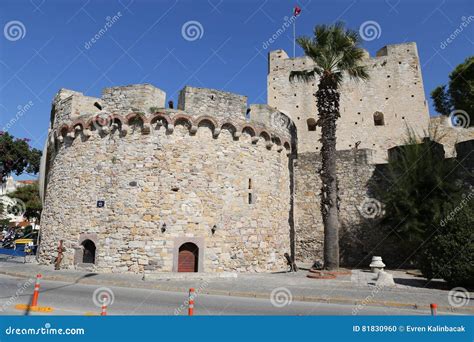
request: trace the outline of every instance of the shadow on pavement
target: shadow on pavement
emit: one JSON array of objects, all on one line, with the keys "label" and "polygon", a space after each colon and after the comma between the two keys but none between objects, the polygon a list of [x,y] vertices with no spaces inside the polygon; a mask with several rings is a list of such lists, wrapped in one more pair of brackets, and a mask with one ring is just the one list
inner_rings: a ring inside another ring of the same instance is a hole
[{"label": "shadow on pavement", "polygon": [[446,290],[450,290],[451,288],[448,284],[447,282],[440,280],[431,280],[431,281],[424,279],[416,279],[410,278],[412,279],[404,278],[394,278],[395,283],[407,286],[421,288],[431,289]]},{"label": "shadow on pavement", "polygon": [[[88,273],[78,278],[73,282],[68,284],[55,287],[46,290],[40,291],[43,293],[59,289],[71,286],[76,284],[81,281],[80,280],[98,275],[97,273]],[[26,316],[30,315],[30,307],[28,306],[24,314]],[[31,303],[33,298],[33,293],[30,297],[29,303]]]}]

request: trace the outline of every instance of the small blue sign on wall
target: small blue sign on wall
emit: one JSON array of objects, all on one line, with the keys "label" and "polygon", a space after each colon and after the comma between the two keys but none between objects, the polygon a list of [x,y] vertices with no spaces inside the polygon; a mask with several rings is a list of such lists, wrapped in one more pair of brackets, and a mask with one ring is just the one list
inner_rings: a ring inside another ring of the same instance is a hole
[{"label": "small blue sign on wall", "polygon": [[97,203],[97,208],[101,208],[105,207],[105,201],[103,200],[98,200]]}]

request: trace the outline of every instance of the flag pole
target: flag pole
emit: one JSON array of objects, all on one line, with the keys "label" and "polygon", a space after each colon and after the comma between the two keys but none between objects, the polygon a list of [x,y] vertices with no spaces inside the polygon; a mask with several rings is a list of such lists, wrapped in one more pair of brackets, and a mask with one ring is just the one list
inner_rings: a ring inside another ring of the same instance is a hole
[{"label": "flag pole", "polygon": [[296,35],[295,31],[296,32],[295,28],[296,24],[296,15],[294,15],[293,28],[293,58],[295,58],[296,42]]}]

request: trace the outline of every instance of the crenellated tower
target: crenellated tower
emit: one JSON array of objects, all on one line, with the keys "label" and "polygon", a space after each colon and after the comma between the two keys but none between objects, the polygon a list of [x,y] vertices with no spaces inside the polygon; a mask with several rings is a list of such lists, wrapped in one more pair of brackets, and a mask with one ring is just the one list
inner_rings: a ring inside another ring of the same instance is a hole
[{"label": "crenellated tower", "polygon": [[187,270],[205,272],[244,271],[279,271],[285,269],[284,253],[290,252],[290,232],[291,191],[290,187],[292,131],[293,123],[286,115],[266,105],[248,105],[245,96],[209,89],[185,87],[181,92],[177,109],[165,108],[165,92],[147,84],[104,89],[102,98],[95,98],[64,89],[59,91],[53,102],[52,119],[44,171],[45,183],[40,260],[44,263],[52,262],[56,256],[59,241],[63,239],[65,248],[63,267],[82,267],[108,272],[166,272]]},{"label": "crenellated tower", "polygon": [[[427,131],[429,123],[428,108],[424,93],[423,83],[416,43],[403,43],[405,44],[388,45],[377,52],[376,56],[370,57],[367,52],[363,64],[367,66],[370,78],[368,81],[354,81],[347,78],[341,86],[341,100],[340,105],[341,117],[338,121],[337,134],[337,150],[345,150],[356,148],[374,150],[374,160],[378,162],[387,162],[387,149],[404,143],[408,126],[421,136]],[[317,90],[318,80],[308,83],[296,80],[290,83],[289,76],[291,71],[313,69],[313,61],[308,57],[289,58],[283,50],[271,51],[269,57],[268,86],[268,104],[289,115],[295,123],[298,131],[298,153],[318,152],[321,146],[319,141],[320,129],[316,124],[317,118],[317,110],[314,94]]]}]

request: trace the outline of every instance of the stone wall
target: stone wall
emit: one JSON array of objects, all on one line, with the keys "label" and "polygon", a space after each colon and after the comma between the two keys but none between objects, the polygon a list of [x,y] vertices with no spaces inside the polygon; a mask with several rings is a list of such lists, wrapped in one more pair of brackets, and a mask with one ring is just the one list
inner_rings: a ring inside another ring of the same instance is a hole
[{"label": "stone wall", "polygon": [[150,113],[152,108],[154,110],[165,108],[166,93],[150,84],[138,84],[125,86],[105,88],[101,98],[86,96],[79,92],[66,89],[60,89],[53,100],[53,106],[51,119],[52,123],[51,128],[55,129],[78,119],[82,119],[86,122],[98,115],[105,118],[112,115],[135,113]]},{"label": "stone wall", "polygon": [[[370,80],[365,82],[356,82],[346,78],[341,87],[341,117],[338,122],[337,133],[337,150],[351,149],[358,144],[358,149],[374,149],[374,159],[378,162],[387,162],[386,150],[390,148],[404,143],[408,126],[412,128],[422,137],[428,129],[429,121],[428,109],[425,99],[420,65],[415,42],[406,44],[390,45],[384,48],[373,58],[367,55],[363,62],[368,68]],[[314,64],[309,57],[290,58],[282,49],[269,53],[268,92],[268,104],[291,117],[297,126],[298,134],[298,151],[302,153],[309,152],[320,152],[320,127],[310,131],[308,123],[314,123],[317,119],[317,111],[314,94],[317,90],[318,82],[289,81],[290,72],[294,70],[310,70]],[[374,122],[374,115],[377,111],[383,114],[384,125],[376,126]]]},{"label": "stone wall", "polygon": [[150,84],[138,84],[134,85],[116,87],[105,88],[102,94],[101,103],[103,110],[109,113],[120,114],[128,114],[132,112],[140,112],[147,113],[155,111],[150,109],[165,108],[165,103],[166,93]]},{"label": "stone wall", "polygon": [[[295,223],[296,245],[296,260],[304,262],[313,262],[317,260],[323,260],[324,229],[321,215],[320,202],[321,180],[318,171],[321,166],[321,158],[319,153],[307,153],[300,153],[295,163]],[[338,151],[337,160],[337,165],[339,196],[339,212],[341,225],[340,230],[341,235],[355,227],[363,220],[360,211],[371,199],[368,185],[373,175],[375,167],[371,150],[354,150]]]},{"label": "stone wall", "polygon": [[91,117],[100,112],[100,109],[93,105],[100,99],[94,97],[84,96],[82,93],[66,89],[61,89],[56,95],[53,100],[51,118],[51,128],[55,129],[68,122],[84,116]]},{"label": "stone wall", "polygon": [[[387,186],[387,164],[375,164],[370,150],[354,150],[338,151],[337,162],[339,196],[340,240],[341,263],[346,266],[357,267],[366,267],[373,255],[381,255],[386,257],[389,266],[398,267],[407,261],[407,255],[401,255],[399,248],[400,241],[397,235],[387,234],[387,229],[381,225],[380,219],[383,213],[383,204],[377,200],[375,193],[376,188]],[[296,260],[302,262],[313,262],[317,260],[323,260],[324,230],[321,214],[320,201],[321,180],[317,171],[321,166],[321,159],[318,153],[301,153],[295,163],[295,223],[296,245]],[[463,181],[467,187],[474,187],[474,139],[455,144],[457,165],[460,169]],[[444,145],[430,141],[431,149],[436,149],[441,161],[445,158]],[[388,151],[389,158],[394,158],[403,150],[404,146],[397,146]]]},{"label": "stone wall", "polygon": [[[69,121],[65,115],[61,127],[52,131],[50,136],[47,184],[42,221],[42,236],[39,258],[42,263],[51,263],[56,256],[59,240],[64,240],[65,249],[62,267],[74,267],[81,262],[81,243],[88,238],[97,246],[95,269],[105,272],[176,272],[178,247],[184,242],[194,242],[199,248],[201,257],[199,271],[210,272],[233,271],[266,272],[286,270],[283,254],[290,251],[290,175],[289,160],[290,150],[289,133],[260,121],[246,121],[243,117],[226,120],[207,110],[203,116],[178,110],[163,110],[158,113],[113,114],[113,124],[105,127],[94,125],[92,117],[85,115]],[[97,201],[105,201],[105,207],[97,208]],[[127,98],[123,103],[138,103]],[[111,102],[101,99],[102,104]],[[145,101],[143,107],[151,104]],[[137,117],[143,122],[137,124]]]},{"label": "stone wall", "polygon": [[178,103],[178,109],[185,111],[193,115],[211,115],[223,118],[235,118],[244,119],[247,107],[247,97],[231,93],[213,89],[201,88],[186,86],[180,93]]},{"label": "stone wall", "polygon": [[456,144],[462,142],[474,139],[474,127],[464,128],[460,128],[452,127],[449,122],[449,118],[445,116],[439,116],[435,117],[430,117],[430,129],[432,134],[436,134],[437,141],[443,144],[446,155],[446,157],[456,157]]},{"label": "stone wall", "polygon": [[272,131],[277,132],[279,136],[284,136],[290,142],[292,137],[290,133],[294,126],[293,121],[286,115],[282,113],[277,109],[264,104],[251,104],[249,107],[250,110],[247,117],[247,121],[250,121],[259,127],[270,127]]},{"label": "stone wall", "polygon": [[255,104],[247,105],[247,97],[214,89],[198,88],[187,86],[180,91],[178,109],[187,113],[193,116],[210,115],[219,119],[233,120],[234,119],[245,121],[260,129],[268,128],[284,137],[289,141],[291,140],[290,129],[293,124],[292,120],[286,115],[274,108],[265,104]]}]

